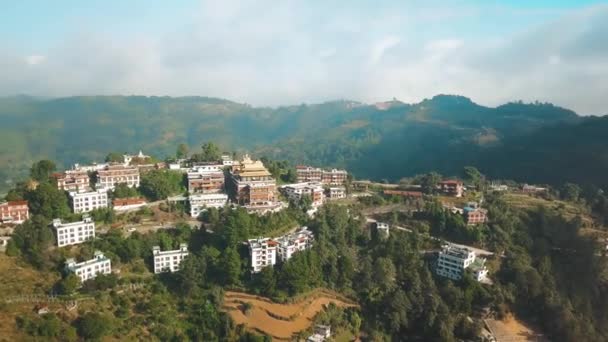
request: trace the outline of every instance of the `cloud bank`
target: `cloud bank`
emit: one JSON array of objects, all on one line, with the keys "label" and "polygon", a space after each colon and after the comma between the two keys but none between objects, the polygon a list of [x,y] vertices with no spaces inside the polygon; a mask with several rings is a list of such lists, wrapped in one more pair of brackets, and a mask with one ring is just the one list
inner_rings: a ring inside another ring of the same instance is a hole
[{"label": "cloud bank", "polygon": [[[582,114],[608,114],[608,5],[598,5],[563,13],[556,19],[541,23],[535,23],[508,31],[468,32],[459,29],[467,22],[491,14],[476,7],[413,6],[410,2],[399,2],[381,7],[357,6],[357,0],[348,7],[340,7],[329,2],[312,6],[309,2],[283,1],[229,1],[203,1],[200,7],[178,25],[163,26],[160,35],[144,31],[106,34],[94,27],[77,27],[51,47],[40,51],[23,52],[10,46],[0,47],[0,95],[28,94],[46,96],[90,95],[94,94],[191,95],[215,96],[257,105],[279,105],[342,99],[350,99],[368,102],[381,101],[395,97],[407,102],[414,102],[441,93],[462,94],[488,106],[515,100],[552,102],[575,110]],[[492,9],[499,16],[501,9]]]}]

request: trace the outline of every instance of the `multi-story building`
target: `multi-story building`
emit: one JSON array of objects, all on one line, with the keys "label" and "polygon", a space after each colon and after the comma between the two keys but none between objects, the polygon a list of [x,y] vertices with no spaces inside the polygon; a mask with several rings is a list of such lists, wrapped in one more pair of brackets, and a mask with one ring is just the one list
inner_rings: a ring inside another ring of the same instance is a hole
[{"label": "multi-story building", "polygon": [[102,169],[97,171],[97,178],[96,189],[109,189],[113,190],[116,185],[123,183],[130,187],[139,187],[140,181],[140,176],[139,169],[136,167],[121,165],[109,165]]},{"label": "multi-story building", "polygon": [[317,207],[322,205],[324,200],[324,189],[320,183],[298,183],[294,184],[290,184],[282,186],[281,190],[286,197],[291,201],[298,202],[303,196],[307,196],[311,199],[313,207]]},{"label": "multi-story building", "polygon": [[436,273],[440,276],[446,277],[453,280],[461,280],[466,269],[470,269],[474,278],[478,281],[482,281],[486,278],[488,271],[485,265],[485,259],[481,258],[477,258],[475,252],[468,248],[452,245],[446,245],[439,253],[439,255],[436,266]]},{"label": "multi-story building", "polygon": [[99,274],[111,274],[111,261],[109,258],[105,257],[103,253],[99,251],[95,251],[94,258],[89,260],[78,263],[73,258],[67,259],[65,263],[65,267],[67,271],[72,272],[79,276],[82,282],[95,278]]},{"label": "multi-story building", "polygon": [[316,325],[314,329],[313,334],[307,338],[306,342],[323,342],[329,340],[331,337],[331,326],[327,325]]},{"label": "multi-story building", "polygon": [[238,166],[233,166],[233,171],[231,177],[231,185],[235,200],[238,204],[250,207],[267,207],[275,205],[276,195],[276,183],[269,172],[260,160],[254,161],[246,154]]},{"label": "multi-story building", "polygon": [[468,206],[463,209],[463,215],[468,226],[469,225],[474,225],[481,224],[487,222],[487,210],[482,208],[476,207],[470,207]]},{"label": "multi-story building", "polygon": [[79,244],[91,239],[95,238],[95,223],[86,213],[81,221],[66,223],[62,223],[61,219],[54,219],[52,224],[56,232],[57,246],[60,247]]},{"label": "multi-story building", "polygon": [[272,266],[276,264],[277,256],[277,250],[278,242],[275,241],[269,238],[259,238],[257,239],[252,239],[248,240],[249,249],[251,264],[250,264],[252,272],[260,272],[263,268],[268,266]]},{"label": "multi-story building", "polygon": [[224,165],[219,163],[200,162],[198,163],[194,163],[191,168],[190,172],[202,173],[213,172],[222,172],[223,170]]},{"label": "multi-story building", "polygon": [[67,170],[62,173],[54,173],[53,178],[59,190],[70,191],[83,191],[89,188],[89,176],[87,171],[81,170]]},{"label": "multi-story building", "polygon": [[388,238],[390,233],[390,227],[388,223],[380,222],[376,222],[376,224],[375,224],[378,237],[383,238]]},{"label": "multi-story building", "polygon": [[5,223],[20,224],[29,219],[29,211],[28,202],[23,200],[18,201],[11,201],[0,203],[0,223]]},{"label": "multi-story building", "polygon": [[340,199],[346,198],[346,189],[343,187],[331,187],[326,190],[326,192],[327,198],[331,200]]},{"label": "multi-story building", "polygon": [[193,194],[188,197],[190,208],[190,213],[192,217],[198,217],[206,208],[210,208],[212,207],[216,208],[220,208],[224,206],[228,201],[228,197],[226,194],[218,193],[212,193],[210,194]]},{"label": "multi-story building", "polygon": [[146,205],[146,201],[142,198],[117,198],[113,200],[113,209],[116,211],[126,211],[140,208]]},{"label": "multi-story building", "polygon": [[166,272],[174,272],[179,270],[181,263],[189,254],[187,244],[181,243],[179,249],[175,250],[161,251],[159,246],[153,246],[154,270],[155,274]]},{"label": "multi-story building", "polygon": [[280,260],[285,261],[289,260],[292,256],[296,252],[305,250],[310,248],[314,239],[313,233],[306,228],[308,227],[302,227],[301,229],[291,234],[285,235],[274,240],[278,243],[277,250],[277,254]]},{"label": "multi-story building", "polygon": [[71,203],[72,209],[74,213],[85,213],[100,208],[107,208],[109,204],[107,191],[104,189],[99,189],[95,191],[75,192],[69,193],[71,199]]},{"label": "multi-story building", "polygon": [[223,171],[203,171],[189,172],[187,173],[188,183],[188,190],[190,194],[199,193],[214,193],[223,192],[224,188],[225,177]]},{"label": "multi-story building", "polygon": [[304,166],[300,165],[295,167],[296,169],[298,182],[318,182],[322,183],[326,185],[341,185],[346,182],[348,173],[344,170],[336,169],[326,170],[309,166]]},{"label": "multi-story building", "polygon": [[107,163],[95,163],[88,165],[81,165],[77,163],[73,165],[73,170],[75,171],[96,172],[100,170],[102,170],[109,166],[109,164]]},{"label": "multi-story building", "polygon": [[464,190],[464,186],[462,181],[456,180],[446,180],[439,183],[439,190],[443,193],[450,196],[458,197],[462,197]]}]

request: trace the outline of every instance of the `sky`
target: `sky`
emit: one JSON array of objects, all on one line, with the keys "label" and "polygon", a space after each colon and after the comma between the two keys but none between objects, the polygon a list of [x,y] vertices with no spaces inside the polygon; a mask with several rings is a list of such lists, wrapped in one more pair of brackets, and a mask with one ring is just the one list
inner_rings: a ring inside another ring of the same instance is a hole
[{"label": "sky", "polygon": [[550,102],[575,110],[580,114],[608,115],[608,3],[596,1],[521,0],[492,1],[328,0],[159,1],[153,0],[66,0],[44,1],[20,0],[0,3],[0,96],[23,94],[50,97],[82,95],[124,95],[213,96],[260,106],[275,106],[345,99],[371,103],[396,98],[405,102],[417,102],[438,94],[464,95],[483,105],[494,106],[516,100]]}]

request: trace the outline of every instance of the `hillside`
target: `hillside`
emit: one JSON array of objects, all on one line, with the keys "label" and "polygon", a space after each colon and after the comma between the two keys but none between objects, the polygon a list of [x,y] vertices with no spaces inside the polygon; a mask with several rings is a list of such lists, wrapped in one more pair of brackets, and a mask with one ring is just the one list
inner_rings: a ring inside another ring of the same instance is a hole
[{"label": "hillside", "polygon": [[[481,106],[462,96],[439,95],[416,104],[407,104],[396,101],[375,105],[367,105],[349,101],[337,101],[320,104],[272,108],[256,107],[220,99],[201,97],[181,97],[105,96],[38,99],[24,96],[0,99],[0,191],[25,174],[33,161],[43,158],[57,160],[62,168],[76,162],[101,161],[108,151],[135,152],[140,149],[160,157],[173,155],[178,144],[185,142],[194,149],[206,141],[213,141],[228,149],[254,152],[293,161],[347,167],[359,178],[394,179],[435,169],[446,174],[457,174],[465,164],[474,164],[486,173],[511,178],[528,176],[527,172],[497,165],[526,165],[525,155],[511,152],[527,148],[526,143],[537,147],[534,157],[539,165],[544,165],[543,158],[552,158],[552,133],[538,128],[554,127],[556,137],[560,130],[568,131],[572,139],[577,138],[575,132],[595,127],[594,120],[606,122],[602,119],[580,118],[572,111],[548,104],[531,104],[513,103],[493,108]],[[593,151],[601,151],[608,143],[600,134],[594,134],[572,146],[571,151],[593,146]],[[599,181],[599,179],[581,178],[576,172],[562,173],[561,169],[551,168],[545,178],[557,182],[572,178],[579,181]],[[603,158],[600,152],[585,156],[592,159]],[[606,170],[605,163],[597,163],[598,171]],[[563,157],[560,163],[569,163]]]}]

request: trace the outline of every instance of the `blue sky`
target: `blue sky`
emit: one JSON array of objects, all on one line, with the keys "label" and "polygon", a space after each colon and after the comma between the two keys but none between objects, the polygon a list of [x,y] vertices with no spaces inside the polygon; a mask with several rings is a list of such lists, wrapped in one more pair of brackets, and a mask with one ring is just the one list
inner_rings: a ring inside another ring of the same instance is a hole
[{"label": "blue sky", "polygon": [[277,105],[324,101],[341,98],[373,102],[395,97],[411,103],[441,93],[463,94],[482,104],[495,105],[511,100],[550,101],[576,110],[582,114],[607,114],[608,106],[604,98],[608,91],[608,5],[595,1],[323,1],[257,0],[187,1],[81,1],[71,0],[43,1],[21,0],[0,4],[0,96],[24,93],[45,96],[64,96],[90,94],[195,95],[215,96],[258,105]]}]

